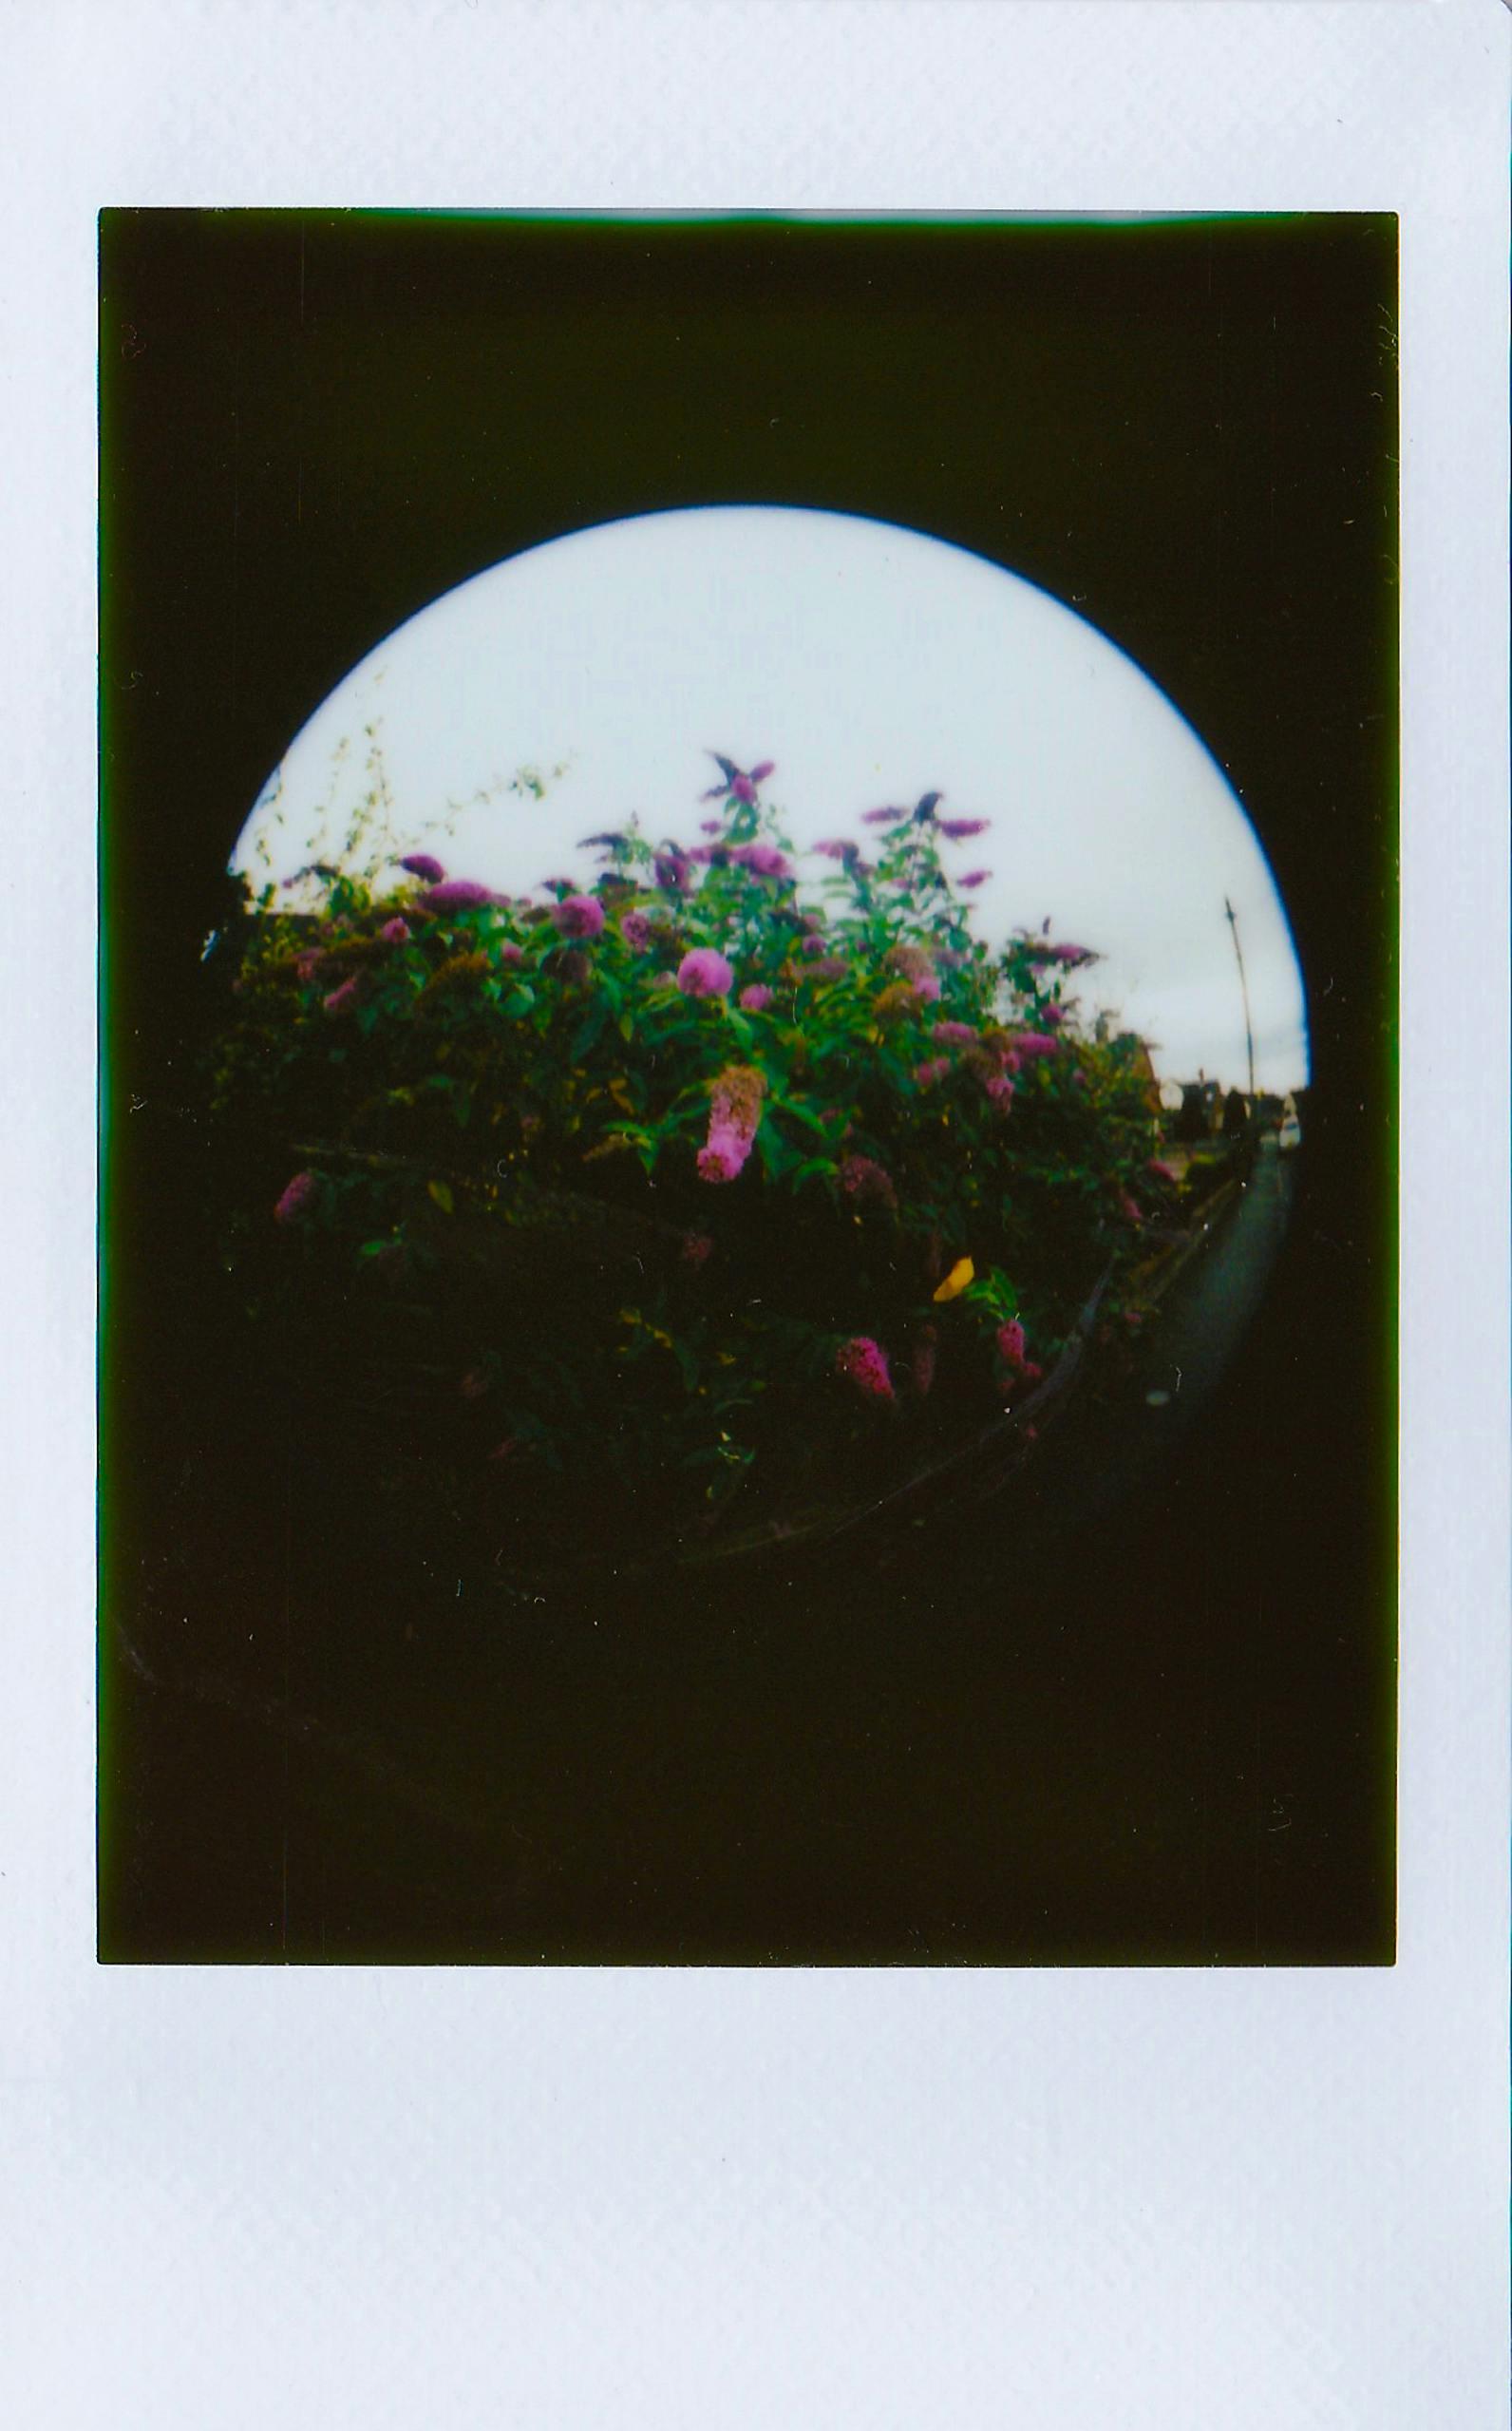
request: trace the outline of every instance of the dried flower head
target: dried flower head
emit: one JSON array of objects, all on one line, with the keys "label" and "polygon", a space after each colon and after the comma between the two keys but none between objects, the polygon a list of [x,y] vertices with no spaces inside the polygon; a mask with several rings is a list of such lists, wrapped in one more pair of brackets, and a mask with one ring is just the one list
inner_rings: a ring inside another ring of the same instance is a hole
[{"label": "dried flower head", "polygon": [[837,1171],[840,1187],[851,1204],[859,1208],[873,1206],[894,1212],[898,1206],[897,1189],[892,1178],[879,1162],[863,1155],[856,1154],[843,1159]]}]

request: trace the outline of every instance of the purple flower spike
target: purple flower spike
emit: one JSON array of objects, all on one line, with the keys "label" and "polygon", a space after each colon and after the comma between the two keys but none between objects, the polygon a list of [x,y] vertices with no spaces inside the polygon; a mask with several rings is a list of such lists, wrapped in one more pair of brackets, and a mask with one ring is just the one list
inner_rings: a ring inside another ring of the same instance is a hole
[{"label": "purple flower spike", "polygon": [[948,1075],[952,1068],[948,1057],[936,1057],[929,1060],[917,1067],[914,1073],[915,1082],[921,1089],[932,1088]]},{"label": "purple flower spike", "polygon": [[712,948],[695,948],[684,956],[676,975],[676,984],[685,996],[699,998],[722,997],[728,996],[733,983],[733,967],[724,956]]},{"label": "purple flower spike", "polygon": [[645,951],[652,942],[653,931],[652,922],[643,912],[632,909],[622,916],[619,923],[621,938],[631,949],[637,952]]},{"label": "purple flower spike", "polygon": [[894,823],[911,815],[900,808],[883,807],[863,814],[863,824],[879,826]]},{"label": "purple flower spike", "polygon": [[445,880],[445,872],[442,864],[432,856],[422,852],[410,855],[403,859],[400,864],[401,868],[430,885],[438,885]]},{"label": "purple flower spike", "polygon": [[701,798],[707,800],[720,798],[728,794],[747,805],[753,805],[756,799],[756,788],[763,779],[773,772],[776,764],[769,760],[759,763],[749,771],[744,771],[725,754],[711,750],[709,755],[715,760],[722,772],[722,782],[709,789]]},{"label": "purple flower spike", "polygon": [[767,844],[755,843],[734,848],[730,855],[731,861],[760,878],[785,879],[791,875],[791,867],[785,856],[778,847]]},{"label": "purple flower spike", "polygon": [[977,869],[961,876],[956,883],[964,890],[975,889],[985,883],[992,875],[992,871],[985,869]]},{"label": "purple flower spike", "polygon": [[476,882],[458,880],[432,884],[421,899],[424,908],[431,912],[444,913],[477,908],[492,903],[497,900],[491,890]]},{"label": "purple flower spike", "polygon": [[856,843],[843,840],[827,840],[817,843],[812,848],[816,853],[853,866],[859,856],[860,847]]},{"label": "purple flower spike", "polygon": [[886,1353],[873,1338],[858,1337],[841,1343],[836,1355],[836,1373],[853,1385],[864,1398],[892,1403],[895,1397]]},{"label": "purple flower spike", "polygon": [[956,1020],[941,1020],[934,1023],[932,1035],[936,1044],[965,1047],[974,1043],[978,1035],[973,1026]]},{"label": "purple flower spike", "polygon": [[605,915],[601,904],[593,896],[570,895],[555,906],[551,915],[554,924],[562,936],[581,940],[596,939],[605,927]]},{"label": "purple flower spike", "polygon": [[987,832],[992,823],[985,819],[950,819],[936,821],[939,833],[953,841],[963,841]]},{"label": "purple flower spike", "polygon": [[516,968],[523,964],[525,958],[523,950],[519,944],[512,941],[505,941],[499,946],[498,958],[501,966],[508,968]]},{"label": "purple flower spike", "polygon": [[359,978],[354,976],[326,997],[323,1001],[323,1009],[329,1015],[335,1016],[343,1016],[354,1007],[360,993]]},{"label": "purple flower spike", "polygon": [[293,1224],[309,1211],[318,1197],[321,1187],[317,1176],[310,1170],[303,1170],[292,1179],[277,1202],[274,1210],[274,1221],[282,1225]]},{"label": "purple flower spike", "polygon": [[707,1183],[717,1185],[730,1182],[737,1179],[747,1160],[747,1151],[740,1141],[728,1132],[718,1132],[697,1153],[696,1168],[699,1178]]},{"label": "purple flower spike", "polygon": [[773,993],[769,986],[755,982],[742,990],[738,999],[740,1007],[748,1012],[759,1012],[766,1010],[773,1000]]}]

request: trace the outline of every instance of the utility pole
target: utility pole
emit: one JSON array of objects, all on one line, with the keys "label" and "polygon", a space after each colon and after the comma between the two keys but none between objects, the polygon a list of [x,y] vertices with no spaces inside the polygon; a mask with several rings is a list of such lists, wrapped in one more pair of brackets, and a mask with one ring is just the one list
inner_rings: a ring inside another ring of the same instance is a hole
[{"label": "utility pole", "polygon": [[1243,959],[1239,942],[1237,917],[1231,901],[1225,896],[1225,914],[1231,929],[1239,976],[1245,1021],[1248,1065],[1249,1093],[1253,1112],[1256,1092],[1253,1031]]}]

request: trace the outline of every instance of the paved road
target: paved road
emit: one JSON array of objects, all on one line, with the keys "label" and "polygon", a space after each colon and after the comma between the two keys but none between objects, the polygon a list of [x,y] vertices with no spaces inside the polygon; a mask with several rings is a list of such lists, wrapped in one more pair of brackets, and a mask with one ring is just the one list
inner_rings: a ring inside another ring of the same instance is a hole
[{"label": "paved road", "polygon": [[1295,1195],[1295,1156],[1282,1156],[1270,1135],[1261,1142],[1251,1179],[1215,1225],[1212,1239],[1193,1255],[1153,1319],[1130,1377],[1112,1393],[1084,1396],[1047,1439],[1039,1524],[1052,1531],[1086,1522],[1122,1497],[1160,1460],[1208,1403],[1262,1302]]},{"label": "paved road", "polygon": [[1169,1404],[1145,1404],[1153,1415],[1162,1406],[1174,1409],[1180,1399],[1188,1417],[1207,1399],[1259,1307],[1286,1227],[1295,1187],[1295,1158],[1279,1152],[1273,1134],[1262,1138],[1250,1182],[1241,1188],[1239,1201],[1175,1283],[1155,1323],[1140,1379],[1143,1393],[1169,1393]]}]

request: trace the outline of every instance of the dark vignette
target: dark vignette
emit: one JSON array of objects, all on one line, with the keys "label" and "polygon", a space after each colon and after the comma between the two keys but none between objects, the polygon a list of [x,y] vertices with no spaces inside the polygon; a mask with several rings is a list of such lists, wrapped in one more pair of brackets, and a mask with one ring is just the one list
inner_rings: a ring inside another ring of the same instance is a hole
[{"label": "dark vignette", "polygon": [[[1396,222],[1360,215],[1121,225],[581,221],[368,215],[111,212],[102,221],[103,1423],[100,1954],[108,1960],[441,1960],[849,1963],[1380,1963],[1394,1954],[1395,1548]],[[667,505],[754,501],[827,506],[919,526],[995,559],[1070,601],[1146,668],[1222,760],[1262,836],[1291,916],[1308,986],[1315,1079],[1297,1212],[1264,1309],[1202,1427],[1048,1569],[994,1529],[875,1572],[861,1557],[582,1612],[520,1610],[424,1565],[384,1605],[369,1578],[312,1590],[308,1517],[269,1459],[278,1428],[218,1294],[196,1157],[195,1064],[206,1018],[199,953],[244,811],[295,730],[351,664],[404,618],[484,565],[562,531]],[[497,1730],[496,1761],[451,1763],[447,1727],[463,1702]]]}]

